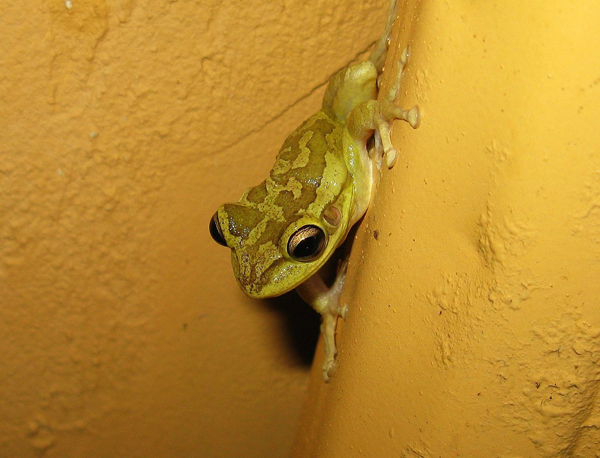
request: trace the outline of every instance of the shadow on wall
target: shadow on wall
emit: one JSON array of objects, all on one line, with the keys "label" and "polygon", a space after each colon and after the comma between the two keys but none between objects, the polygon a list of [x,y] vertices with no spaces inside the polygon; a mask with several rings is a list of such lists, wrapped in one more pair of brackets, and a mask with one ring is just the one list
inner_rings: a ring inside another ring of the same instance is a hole
[{"label": "shadow on wall", "polygon": [[[321,317],[313,308],[304,302],[296,292],[293,291],[278,297],[264,300],[270,308],[284,317],[287,330],[285,333],[288,337],[288,342],[292,352],[293,362],[311,368],[320,333]],[[335,252],[317,274],[323,277],[327,285],[332,286],[343,259],[348,259],[354,242],[357,229],[363,219],[362,219],[350,229],[345,241]]]},{"label": "shadow on wall", "polygon": [[320,315],[311,307],[302,300],[295,291],[293,291],[275,298],[264,300],[268,307],[275,311],[283,317],[285,328],[286,343],[290,350],[290,362],[311,368],[320,332]]}]

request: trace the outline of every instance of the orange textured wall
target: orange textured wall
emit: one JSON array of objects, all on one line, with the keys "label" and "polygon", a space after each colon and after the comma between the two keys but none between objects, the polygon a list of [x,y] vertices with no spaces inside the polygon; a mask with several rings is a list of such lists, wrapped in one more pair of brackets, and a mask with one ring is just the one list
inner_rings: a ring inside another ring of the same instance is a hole
[{"label": "orange textured wall", "polygon": [[0,8],[0,322],[0,456],[162,457],[167,456],[242,457],[288,456],[310,370],[295,350],[290,334],[314,333],[314,321],[305,327],[289,322],[307,314],[289,315],[286,307],[293,296],[273,303],[245,299],[234,282],[228,252],[211,241],[206,225],[220,203],[237,198],[245,187],[263,180],[285,136],[319,106],[324,86],[330,75],[369,47],[384,27],[387,1],[309,2],[232,1],[34,0],[26,2],[2,2]]},{"label": "orange textured wall", "polygon": [[600,138],[597,133],[600,116],[600,7],[597,2],[541,1],[472,2],[418,1],[403,1],[391,48],[413,46],[400,101],[406,107],[418,102],[422,112],[421,126],[415,132],[403,123],[394,125],[394,141],[400,152],[396,167],[384,173],[373,204],[362,224],[353,247],[344,294],[351,308],[339,334],[338,370],[330,384],[323,384],[318,366],[313,371],[310,392],[294,457],[497,457],[514,458],[599,457],[600,445],[600,180]]}]

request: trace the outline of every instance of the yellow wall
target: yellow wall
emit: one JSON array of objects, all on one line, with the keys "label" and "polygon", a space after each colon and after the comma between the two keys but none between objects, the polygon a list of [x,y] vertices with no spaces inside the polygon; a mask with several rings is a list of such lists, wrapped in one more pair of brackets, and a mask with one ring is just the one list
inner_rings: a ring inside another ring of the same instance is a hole
[{"label": "yellow wall", "polygon": [[[266,303],[245,298],[234,283],[227,251],[210,240],[206,224],[217,206],[264,178],[284,137],[318,107],[327,77],[368,48],[384,27],[388,1],[200,2],[38,0],[0,4],[0,441],[0,456],[271,457],[288,455],[310,377],[290,339],[305,326],[288,322],[306,315],[289,313],[292,297]],[[599,263],[600,259],[600,180],[598,8],[594,2],[501,2],[404,2],[392,45],[413,44],[401,102],[420,105],[424,116],[417,132],[398,122],[393,135],[400,152],[397,167],[384,173],[374,204],[361,226],[353,251],[345,295],[352,307],[339,335],[339,368],[330,385],[321,382],[319,351],[295,448],[296,456],[415,456],[592,457],[600,447],[600,411],[596,398],[600,367]]]},{"label": "yellow wall", "polygon": [[285,300],[274,303],[247,300],[234,282],[228,251],[211,241],[207,229],[210,216],[223,201],[237,199],[245,187],[263,180],[285,136],[318,107],[327,77],[370,46],[385,25],[386,1],[311,2],[231,1],[36,0],[0,3],[0,456],[95,457],[245,457],[288,456],[310,370],[292,346]]},{"label": "yellow wall", "polygon": [[600,450],[600,404],[598,400],[600,373],[600,112],[600,8],[597,2],[543,1],[405,1],[392,45],[412,43],[412,58],[405,75],[402,105],[421,105],[422,126],[415,132],[402,122],[395,125],[394,140],[401,153],[395,169],[384,172],[374,203],[360,229],[353,248],[345,296],[351,307],[338,339],[340,352],[337,373],[329,385],[322,384],[318,367],[313,371],[310,392],[295,450],[296,457],[373,456],[416,457],[597,457]]}]

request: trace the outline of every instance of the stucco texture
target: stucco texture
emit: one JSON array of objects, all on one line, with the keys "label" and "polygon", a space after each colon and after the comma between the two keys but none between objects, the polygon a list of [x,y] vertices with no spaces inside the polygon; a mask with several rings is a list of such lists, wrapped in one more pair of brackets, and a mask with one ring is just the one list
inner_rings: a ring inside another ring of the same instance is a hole
[{"label": "stucco texture", "polygon": [[35,0],[0,3],[0,419],[0,457],[288,457],[306,389],[318,323],[314,313],[291,296],[272,302],[246,299],[234,281],[228,251],[214,243],[207,232],[210,216],[223,201],[236,200],[244,189],[265,177],[285,136],[317,109],[328,77],[371,46],[385,24],[387,2],[267,1],[134,1]]},{"label": "stucco texture", "polygon": [[416,132],[402,122],[394,125],[394,142],[400,153],[395,169],[384,171],[373,204],[362,223],[353,246],[344,297],[349,303],[348,315],[338,334],[338,369],[330,384],[323,384],[315,366],[294,457],[408,457],[594,458],[600,456],[600,171],[600,35],[600,8],[597,2],[537,1],[459,2],[403,1],[391,48],[400,49],[409,43],[412,51],[399,100],[404,107],[419,103],[423,119]]},{"label": "stucco texture", "polygon": [[395,122],[393,140],[400,153],[394,170],[384,170],[373,204],[356,233],[344,295],[350,310],[338,333],[338,369],[329,385],[321,379],[322,348],[318,346],[314,368],[310,368],[318,320],[292,293],[274,301],[248,300],[236,286],[227,250],[211,241],[206,225],[216,208],[264,179],[285,136],[318,108],[328,76],[368,50],[384,27],[388,1],[189,2],[33,0],[0,5],[0,457],[285,457],[391,456],[412,457],[593,458],[600,449],[600,312],[600,138],[596,133],[600,112],[600,8],[595,2],[541,1],[403,1],[394,33],[388,67],[408,42],[412,50],[398,103],[421,106],[422,120],[419,130]]}]

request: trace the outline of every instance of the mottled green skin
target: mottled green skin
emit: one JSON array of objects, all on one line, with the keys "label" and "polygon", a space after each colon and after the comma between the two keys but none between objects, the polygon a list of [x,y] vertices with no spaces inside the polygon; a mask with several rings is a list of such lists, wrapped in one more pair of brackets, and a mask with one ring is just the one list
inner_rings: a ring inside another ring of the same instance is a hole
[{"label": "mottled green skin", "polygon": [[[248,296],[258,298],[273,297],[292,290],[316,273],[344,240],[350,228],[365,212],[369,204],[373,180],[373,167],[366,143],[372,134],[381,106],[376,100],[379,68],[370,60],[344,68],[332,76],[324,96],[322,109],[308,119],[285,140],[268,178],[258,186],[248,189],[237,203],[228,203],[219,208],[217,215],[224,239],[232,251],[232,262],[237,282]],[[310,262],[302,262],[292,259],[287,252],[288,240],[295,230],[311,223],[322,228],[327,237],[327,246],[317,259]],[[332,211],[342,217],[333,224],[328,223],[323,214]]]},{"label": "mottled green skin", "polygon": [[[219,209],[218,216],[225,240],[232,251],[232,262],[235,275],[241,287],[249,296],[259,298],[280,295],[294,288],[317,271],[346,237],[350,220],[349,216],[354,204],[355,189],[352,177],[349,172],[344,147],[345,126],[329,109],[322,109],[306,121],[286,139],[278,155],[269,177],[259,185],[248,189],[237,203],[227,203]],[[307,224],[314,224],[324,229],[327,236],[327,247],[319,258],[311,262],[295,262],[287,253],[287,243],[290,236],[298,229]],[[342,212],[342,221],[336,226],[328,223],[323,216],[324,211],[332,205]]]}]

